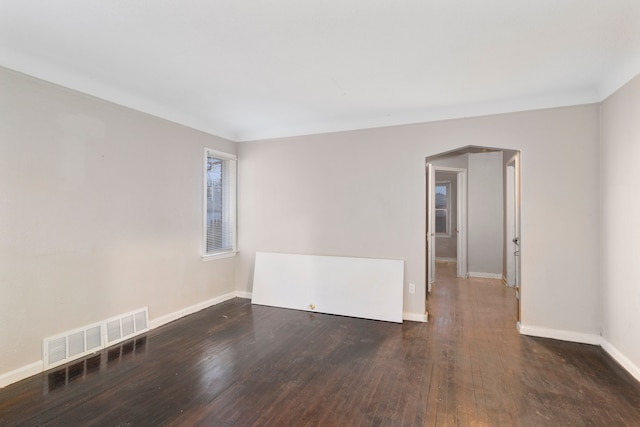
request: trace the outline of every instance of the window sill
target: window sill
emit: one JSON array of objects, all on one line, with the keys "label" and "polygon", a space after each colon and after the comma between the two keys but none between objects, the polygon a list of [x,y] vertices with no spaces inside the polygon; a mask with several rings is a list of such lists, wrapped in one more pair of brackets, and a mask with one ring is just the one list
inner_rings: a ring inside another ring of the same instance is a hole
[{"label": "window sill", "polygon": [[235,257],[238,252],[239,251],[231,251],[227,252],[223,252],[214,254],[205,255],[201,256],[202,262],[206,262],[221,259],[232,257]]}]

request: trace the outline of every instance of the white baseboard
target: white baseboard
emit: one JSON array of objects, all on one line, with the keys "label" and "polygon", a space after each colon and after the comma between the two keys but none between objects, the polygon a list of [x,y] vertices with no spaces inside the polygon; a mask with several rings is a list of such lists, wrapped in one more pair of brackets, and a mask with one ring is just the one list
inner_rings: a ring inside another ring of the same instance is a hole
[{"label": "white baseboard", "polygon": [[597,334],[589,334],[572,331],[560,330],[548,328],[524,325],[518,323],[518,329],[520,334],[530,336],[555,339],[560,340],[595,345],[601,345],[601,336]]},{"label": "white baseboard", "polygon": [[515,284],[509,284],[509,283],[506,278],[506,277],[503,276],[502,279],[503,284],[507,287],[515,288]]},{"label": "white baseboard", "polygon": [[[149,321],[149,329],[154,329],[168,323],[212,306],[237,297],[244,298],[250,298],[252,294],[244,292],[238,292],[234,291],[199,303]],[[44,372],[44,364],[42,360],[35,362],[5,373],[0,374],[0,388],[37,374]]]},{"label": "white baseboard", "polygon": [[10,384],[17,382],[34,375],[43,372],[43,360],[38,361],[5,373],[0,375],[0,389]]},{"label": "white baseboard", "polygon": [[468,277],[478,278],[482,278],[495,279],[502,280],[502,274],[491,273],[475,272],[468,272]]},{"label": "white baseboard", "polygon": [[594,334],[587,334],[546,328],[526,326],[519,323],[518,328],[521,334],[531,336],[556,339],[566,341],[575,342],[600,346],[605,351],[618,363],[632,375],[636,380],[640,381],[640,367],[632,361],[607,340],[602,336]]},{"label": "white baseboard", "polygon": [[453,263],[457,262],[457,260],[456,258],[444,257],[436,257],[436,262],[446,262],[450,263],[453,262]]},{"label": "white baseboard", "polygon": [[633,376],[636,380],[640,381],[640,367],[634,363],[607,340],[601,337],[601,347],[615,360]]},{"label": "white baseboard", "polygon": [[[605,351],[635,378],[640,382],[640,368],[608,341],[599,335],[547,328],[523,325],[518,323],[518,330],[523,335],[555,339],[601,346]],[[236,297],[250,299],[252,294],[248,292],[235,291],[194,305],[150,321],[149,326],[153,329],[180,318]],[[44,367],[43,361],[40,360],[0,375],[0,388],[1,388],[42,372]],[[403,312],[403,320],[421,322],[428,322],[428,313],[421,314],[417,313]]]},{"label": "white baseboard", "polygon": [[402,318],[403,316],[403,320],[421,322],[428,322],[428,313],[416,313],[404,312]]},{"label": "white baseboard", "polygon": [[236,291],[235,293],[236,297],[246,299],[252,299],[252,292]]},{"label": "white baseboard", "polygon": [[236,292],[234,291],[209,300],[204,301],[169,314],[160,317],[149,321],[150,329],[154,329],[163,325],[169,323],[178,319],[197,312],[217,304],[227,301],[236,297]]}]

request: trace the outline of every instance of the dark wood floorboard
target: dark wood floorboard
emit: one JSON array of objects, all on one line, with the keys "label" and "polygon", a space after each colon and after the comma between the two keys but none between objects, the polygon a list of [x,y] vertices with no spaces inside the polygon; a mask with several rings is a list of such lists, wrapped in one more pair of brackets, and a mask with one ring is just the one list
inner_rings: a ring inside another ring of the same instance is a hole
[{"label": "dark wood floorboard", "polygon": [[0,426],[493,426],[640,426],[640,385],[599,347],[521,336],[517,333],[515,292],[494,279],[455,279],[453,265],[439,265],[437,280],[429,297],[430,322],[397,324],[250,305],[249,300],[231,300],[155,330],[139,338],[71,364],[0,389]]}]

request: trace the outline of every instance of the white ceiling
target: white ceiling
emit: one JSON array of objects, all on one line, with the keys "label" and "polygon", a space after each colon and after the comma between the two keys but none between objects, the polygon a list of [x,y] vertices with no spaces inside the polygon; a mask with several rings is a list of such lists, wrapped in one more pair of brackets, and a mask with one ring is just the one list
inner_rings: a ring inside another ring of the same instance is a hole
[{"label": "white ceiling", "polygon": [[0,0],[0,65],[201,130],[237,141],[383,126],[600,101],[640,72],[640,0],[275,0]]}]

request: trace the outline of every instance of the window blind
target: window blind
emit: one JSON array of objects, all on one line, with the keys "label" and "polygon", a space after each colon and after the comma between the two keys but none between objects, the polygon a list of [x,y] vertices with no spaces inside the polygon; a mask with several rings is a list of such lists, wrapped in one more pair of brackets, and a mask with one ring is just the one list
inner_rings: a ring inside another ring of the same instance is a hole
[{"label": "window blind", "polygon": [[206,224],[205,255],[228,252],[236,251],[236,158],[210,150],[206,150],[206,157]]}]

